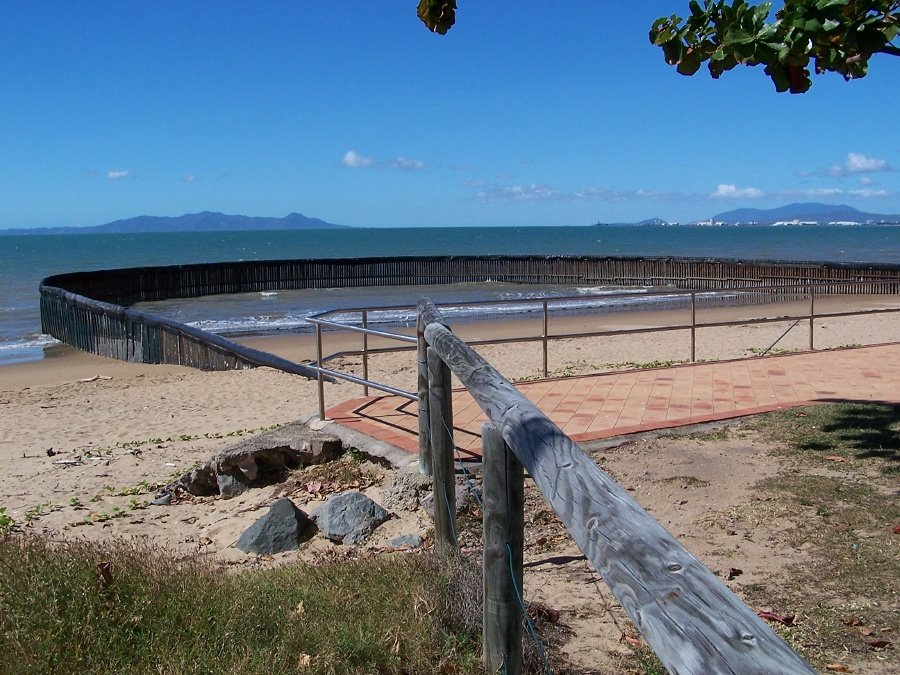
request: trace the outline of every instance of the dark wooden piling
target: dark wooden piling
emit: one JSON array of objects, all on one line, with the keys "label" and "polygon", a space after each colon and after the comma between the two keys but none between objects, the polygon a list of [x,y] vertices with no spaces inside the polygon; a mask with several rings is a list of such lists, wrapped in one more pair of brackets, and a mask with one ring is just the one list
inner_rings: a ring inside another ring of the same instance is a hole
[{"label": "dark wooden piling", "polygon": [[[129,308],[134,303],[210,295],[297,289],[444,284],[493,280],[520,283],[663,287],[698,290],[759,289],[792,283],[795,289],[766,290],[767,300],[805,298],[805,289],[814,284],[819,294],[895,294],[900,292],[900,265],[647,257],[551,256],[429,256],[419,257],[247,261],[78,272],[56,275],[43,280],[40,287],[42,331],[83,350],[115,358],[156,363],[179,363],[209,370],[265,365],[280,368],[271,358],[252,355],[233,342]],[[746,293],[728,300],[736,304],[760,302],[760,297]],[[288,371],[314,376],[294,363]]]}]

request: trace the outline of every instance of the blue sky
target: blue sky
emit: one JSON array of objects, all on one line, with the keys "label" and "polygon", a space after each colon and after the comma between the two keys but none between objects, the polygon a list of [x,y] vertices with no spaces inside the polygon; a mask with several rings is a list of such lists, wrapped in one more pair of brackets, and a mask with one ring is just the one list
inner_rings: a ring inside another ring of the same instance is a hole
[{"label": "blue sky", "polygon": [[89,226],[138,215],[174,215],[205,210],[276,217],[295,211],[339,224],[366,226],[582,225],[602,221],[634,221],[655,216],[684,222],[741,206],[771,207],[794,201],[845,203],[877,213],[900,213],[899,58],[875,56],[866,79],[847,83],[834,74],[818,77],[807,95],[778,94],[759,68],[740,68],[713,82],[704,69],[691,79],[678,75],[647,40],[648,29],[657,16],[687,12],[687,0],[647,0],[640,2],[525,2],[519,14],[507,3],[461,0],[457,25],[444,37],[430,34],[415,17],[416,0],[358,3],[297,0],[290,2],[75,2],[50,1],[5,3],[0,20],[0,227]]}]

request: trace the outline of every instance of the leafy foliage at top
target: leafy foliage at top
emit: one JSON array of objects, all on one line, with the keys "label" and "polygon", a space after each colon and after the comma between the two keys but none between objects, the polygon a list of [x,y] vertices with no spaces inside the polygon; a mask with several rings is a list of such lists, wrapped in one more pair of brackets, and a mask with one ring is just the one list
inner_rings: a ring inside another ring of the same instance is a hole
[{"label": "leafy foliage at top", "polygon": [[418,16],[430,31],[445,35],[455,22],[455,12],[457,8],[456,0],[420,0],[417,12]]},{"label": "leafy foliage at top", "polygon": [[650,32],[650,42],[661,47],[667,62],[677,67],[679,73],[689,76],[697,72],[706,61],[713,79],[738,65],[762,65],[779,92],[804,93],[812,86],[809,67],[812,62],[816,74],[835,71],[847,79],[865,77],[869,59],[875,52],[900,56],[900,49],[891,44],[900,31],[900,0],[787,0],[782,8],[776,12],[774,21],[768,21],[772,4],[751,5],[741,0],[729,3],[724,0],[704,0],[704,4],[691,0],[689,18],[683,19],[676,15],[656,20]]},{"label": "leafy foliage at top", "polygon": [[[753,5],[741,0],[703,0],[703,6],[696,0],[689,0],[690,16],[685,19],[675,15],[658,19],[650,29],[650,42],[662,48],[666,61],[684,75],[694,75],[705,62],[713,79],[739,65],[762,65],[779,92],[804,93],[812,86],[810,64],[816,73],[837,72],[847,80],[866,76],[870,57],[878,52],[900,57],[900,48],[892,44],[900,32],[900,0],[787,0],[770,21],[772,2]],[[455,0],[419,0],[418,16],[431,31],[444,35],[455,24],[457,4]]]}]

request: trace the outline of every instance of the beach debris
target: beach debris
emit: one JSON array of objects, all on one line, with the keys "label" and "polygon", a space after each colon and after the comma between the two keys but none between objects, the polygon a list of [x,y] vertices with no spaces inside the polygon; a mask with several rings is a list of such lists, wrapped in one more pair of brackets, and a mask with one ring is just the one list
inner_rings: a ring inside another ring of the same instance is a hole
[{"label": "beach debris", "polygon": [[409,534],[402,534],[392,538],[387,543],[388,547],[395,550],[406,549],[414,549],[420,547],[423,541],[421,535],[414,533]]},{"label": "beach debris", "polygon": [[272,503],[267,513],[261,517],[242,534],[234,546],[245,553],[255,553],[259,555],[273,555],[281,552],[298,549],[300,543],[314,534],[315,526],[312,520],[288,498],[281,498]]},{"label": "beach debris", "polygon": [[286,470],[329,461],[337,457],[343,449],[342,442],[337,437],[312,430],[304,424],[294,423],[253,437],[226,449],[203,464],[184,475],[168,487],[172,489],[182,489],[195,496],[207,496],[218,495],[226,499],[239,495],[251,487],[261,487],[281,480]]},{"label": "beach debris", "polygon": [[52,457],[58,454],[60,454],[51,447],[46,449],[46,454],[48,457]]},{"label": "beach debris", "polygon": [[88,383],[93,382],[99,380],[109,380],[114,379],[110,376],[98,375],[90,377],[82,378],[78,379],[77,382],[82,383]]},{"label": "beach debris", "polygon": [[74,465],[78,465],[82,463],[81,459],[59,459],[61,460],[56,460],[52,462],[55,465],[70,466]]},{"label": "beach debris", "polygon": [[150,500],[149,505],[158,506],[166,506],[171,504],[174,499],[173,493],[167,490],[163,489],[155,493],[154,499]]},{"label": "beach debris", "polygon": [[743,570],[738,568],[733,567],[729,567],[726,571],[724,577],[725,579],[730,581],[743,574]]},{"label": "beach debris", "polygon": [[781,615],[768,611],[758,611],[757,615],[764,619],[781,623],[787,626],[792,626],[796,625],[796,618],[794,614],[789,614]]},{"label": "beach debris", "polygon": [[336,543],[357,544],[361,543],[372,534],[377,527],[390,518],[390,513],[364,494],[356,491],[349,491],[337,495],[333,495],[312,515],[319,529],[325,537]]}]

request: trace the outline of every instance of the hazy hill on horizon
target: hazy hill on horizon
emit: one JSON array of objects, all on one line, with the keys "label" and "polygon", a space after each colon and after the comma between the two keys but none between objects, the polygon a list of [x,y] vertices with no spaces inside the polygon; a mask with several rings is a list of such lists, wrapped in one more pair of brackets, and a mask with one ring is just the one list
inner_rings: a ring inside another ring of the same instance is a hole
[{"label": "hazy hill on horizon", "polygon": [[0,230],[0,234],[68,234],[91,233],[146,233],[171,232],[239,231],[272,230],[303,230],[349,228],[346,226],[333,224],[317,218],[311,218],[298,213],[292,213],[282,218],[274,217],[256,217],[240,215],[229,215],[217,212],[204,211],[197,213],[173,217],[163,216],[140,216],[115,221],[101,225],[84,227],[65,227],[21,228]]},{"label": "hazy hill on horizon", "polygon": [[720,213],[714,216],[714,220],[731,223],[746,223],[753,222],[763,224],[784,221],[815,221],[820,223],[837,222],[900,222],[900,214],[879,214],[864,212],[848,205],[838,205],[818,203],[793,203],[787,205],[770,209],[742,208]]}]

